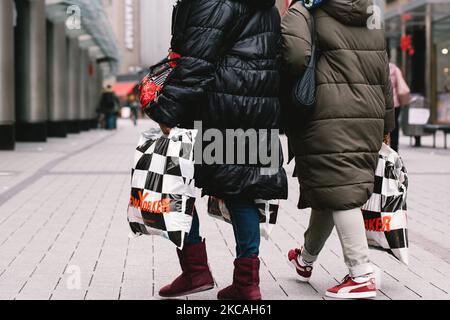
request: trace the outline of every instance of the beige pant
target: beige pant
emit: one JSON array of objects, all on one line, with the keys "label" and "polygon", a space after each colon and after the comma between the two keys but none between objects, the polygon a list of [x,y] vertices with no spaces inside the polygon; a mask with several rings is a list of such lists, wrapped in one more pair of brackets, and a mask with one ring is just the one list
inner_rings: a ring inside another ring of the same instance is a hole
[{"label": "beige pant", "polygon": [[351,277],[357,277],[373,273],[374,271],[369,259],[368,252],[369,252],[365,230],[363,215],[359,208],[345,211],[317,210],[313,209],[311,215],[309,227],[305,234],[305,241],[302,257],[305,261],[311,263],[316,261],[327,240],[331,234],[335,225],[342,246],[345,262],[349,269]]}]

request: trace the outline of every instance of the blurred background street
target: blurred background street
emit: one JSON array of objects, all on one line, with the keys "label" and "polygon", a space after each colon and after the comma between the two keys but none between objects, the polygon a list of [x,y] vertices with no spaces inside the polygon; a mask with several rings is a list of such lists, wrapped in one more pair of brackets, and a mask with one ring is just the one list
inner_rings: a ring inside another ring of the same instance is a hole
[{"label": "blurred background street", "polygon": [[[172,11],[175,0],[35,0],[3,0],[0,4],[0,150],[14,150],[16,142],[45,142],[49,138],[66,136],[96,128],[115,129],[115,116],[130,117],[143,117],[136,110],[137,85],[145,74],[148,67],[166,57],[170,46]],[[385,26],[387,44],[391,62],[399,66],[412,92],[412,103],[402,112],[400,125],[405,135],[412,137],[416,145],[421,146],[421,137],[443,132],[450,133],[450,111],[450,0],[374,0],[372,26]],[[105,111],[99,102],[105,92],[114,92],[115,102],[111,110]],[[282,15],[291,0],[276,0]]]},{"label": "blurred background street", "polygon": [[[156,237],[128,238],[129,230],[126,219],[130,188],[130,169],[140,131],[157,126],[142,115],[136,101],[138,84],[148,67],[166,57],[170,43],[173,0],[0,0],[0,299],[158,299],[157,291],[179,273],[175,250],[169,241]],[[446,141],[450,130],[450,0],[376,0],[385,22],[387,43],[391,61],[400,68],[412,92],[412,101],[399,115],[401,132],[400,151],[410,175],[409,212],[410,267],[406,267],[384,252],[372,251],[373,262],[382,271],[382,282],[379,299],[450,299],[450,150]],[[287,250],[299,245],[309,219],[308,211],[297,210],[298,182],[290,179],[290,200],[282,202],[279,221],[271,241],[262,241],[262,291],[265,299],[323,299],[324,291],[345,277],[346,271],[336,233],[328,242],[309,285],[298,283],[286,260]],[[206,236],[211,265],[218,287],[222,288],[231,281],[234,246],[232,227],[207,217],[205,198],[197,202],[202,222],[202,233]],[[105,112],[100,103],[106,92],[114,98],[113,107]],[[217,289],[193,296],[189,299],[216,299]],[[281,15],[290,1],[277,0]],[[293,168],[290,164],[287,168],[291,177]]]}]

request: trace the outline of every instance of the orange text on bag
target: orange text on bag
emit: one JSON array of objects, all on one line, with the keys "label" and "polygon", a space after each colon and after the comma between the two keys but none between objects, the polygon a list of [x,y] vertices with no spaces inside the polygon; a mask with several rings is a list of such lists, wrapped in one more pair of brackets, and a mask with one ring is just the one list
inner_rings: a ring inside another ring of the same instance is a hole
[{"label": "orange text on bag", "polygon": [[154,201],[146,201],[146,197],[147,198],[149,194],[147,193],[142,194],[141,190],[140,192],[139,190],[139,199],[135,198],[136,197],[131,196],[130,201],[130,206],[136,208],[138,208],[146,212],[161,214],[168,213],[170,212],[170,199],[165,199]]},{"label": "orange text on bag", "polygon": [[365,229],[368,231],[383,232],[387,232],[391,231],[391,227],[390,225],[392,217],[388,216],[385,217],[372,219],[365,219]]}]

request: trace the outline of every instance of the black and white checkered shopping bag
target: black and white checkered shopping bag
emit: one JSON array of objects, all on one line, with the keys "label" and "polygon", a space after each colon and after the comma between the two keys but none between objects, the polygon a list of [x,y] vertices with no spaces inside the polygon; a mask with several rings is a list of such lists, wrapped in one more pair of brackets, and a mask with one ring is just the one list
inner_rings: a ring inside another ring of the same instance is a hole
[{"label": "black and white checkered shopping bag", "polygon": [[379,161],[376,172],[374,193],[362,209],[364,218],[367,237],[369,246],[376,248],[387,250],[403,263],[408,264],[408,240],[407,217],[407,200],[408,178],[406,169],[400,156],[384,143],[379,155]]},{"label": "black and white checkered shopping bag", "polygon": [[197,130],[187,130],[174,128],[168,137],[148,131],[143,133],[136,151],[134,165],[132,171],[131,194],[128,212],[128,221],[134,235],[160,235],[172,241],[179,249],[183,249],[184,239],[191,229],[196,193],[194,178],[194,143],[197,134]]},{"label": "black and white checkered shopping bag", "polygon": [[[277,222],[279,206],[279,200],[255,200],[255,203],[259,210],[261,236],[267,240],[269,240],[272,231]],[[210,197],[208,201],[208,214],[212,217],[231,224],[231,216],[229,210],[226,205],[224,200],[214,197]]]}]

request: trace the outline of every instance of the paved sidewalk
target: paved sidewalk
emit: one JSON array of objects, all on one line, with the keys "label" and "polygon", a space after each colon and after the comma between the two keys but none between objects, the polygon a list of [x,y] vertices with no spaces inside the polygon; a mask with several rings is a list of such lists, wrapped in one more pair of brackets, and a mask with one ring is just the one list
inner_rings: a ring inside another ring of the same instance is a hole
[{"label": "paved sidewalk", "polygon": [[[130,240],[125,216],[129,194],[129,173],[134,149],[140,131],[154,125],[149,121],[141,122],[138,128],[132,127],[130,122],[121,121],[119,131],[115,133],[96,131],[71,136],[67,139],[51,139],[47,144],[19,144],[16,152],[0,152],[0,299],[158,299],[157,290],[180,273],[175,250],[169,242],[157,237],[146,237]],[[371,250],[372,261],[382,270],[382,286],[378,299],[450,299],[450,196],[450,151],[427,148],[415,149],[408,146],[409,139],[403,139],[403,156],[410,173],[409,213],[410,233],[410,266],[406,267],[387,254]],[[346,275],[346,270],[337,236],[333,234],[320,257],[310,284],[300,284],[285,259],[288,249],[301,245],[302,237],[308,222],[308,212],[296,209],[298,194],[297,181],[290,179],[290,199],[282,203],[279,221],[271,241],[262,241],[261,287],[265,299],[323,299],[324,291]],[[222,288],[231,283],[234,243],[231,226],[207,217],[205,199],[198,201],[202,234],[206,237],[210,262],[218,287]],[[188,299],[215,299],[218,289],[192,296]],[[427,137],[423,144],[432,145]],[[292,165],[286,169],[292,174]]]}]

